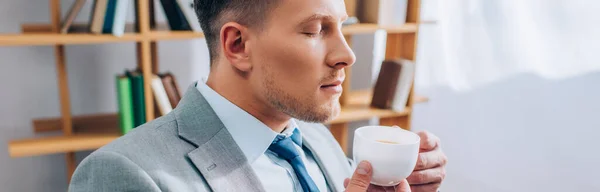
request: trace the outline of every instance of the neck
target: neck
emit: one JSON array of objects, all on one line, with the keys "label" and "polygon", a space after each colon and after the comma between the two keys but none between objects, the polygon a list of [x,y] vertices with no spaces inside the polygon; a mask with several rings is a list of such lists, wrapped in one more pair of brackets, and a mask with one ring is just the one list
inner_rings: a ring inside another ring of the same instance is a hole
[{"label": "neck", "polygon": [[[206,84],[216,92],[240,108],[256,118],[275,132],[280,133],[285,129],[288,124],[291,117],[279,111],[274,108],[252,91],[246,77],[240,74],[231,70],[224,70],[217,66],[213,66],[217,69],[212,69]],[[221,66],[227,64],[216,64]]]}]

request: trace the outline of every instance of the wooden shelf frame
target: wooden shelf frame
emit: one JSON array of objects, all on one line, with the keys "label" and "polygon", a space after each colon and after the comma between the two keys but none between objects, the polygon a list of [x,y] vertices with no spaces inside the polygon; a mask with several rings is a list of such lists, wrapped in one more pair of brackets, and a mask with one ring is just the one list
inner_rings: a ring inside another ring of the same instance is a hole
[{"label": "wooden shelf frame", "polygon": [[[53,46],[57,71],[61,116],[58,120],[48,120],[53,125],[38,130],[36,125],[36,132],[40,131],[59,130],[63,132],[61,136],[13,141],[9,142],[9,153],[11,157],[20,157],[62,153],[66,153],[67,175],[69,179],[76,167],[74,152],[79,151],[96,149],[119,137],[119,133],[80,133],[75,130],[74,125],[79,125],[79,121],[71,116],[70,101],[65,52],[65,45],[74,45],[131,42],[136,43],[138,66],[144,77],[144,90],[150,90],[151,74],[156,73],[158,68],[157,49],[156,42],[164,40],[181,40],[199,38],[204,38],[203,34],[190,31],[171,31],[155,30],[150,28],[149,1],[137,1],[139,9],[138,15],[139,21],[139,32],[126,33],[119,38],[109,34],[79,34],[75,33],[59,34],[61,19],[60,0],[50,0],[50,12],[51,24],[23,25],[23,34],[0,34],[0,46]],[[347,81],[343,84],[344,88],[342,111],[339,117],[329,122],[330,130],[343,149],[347,152],[348,136],[348,122],[375,118],[379,118],[382,125],[398,125],[406,129],[410,129],[413,104],[419,101],[427,101],[421,97],[416,97],[412,88],[406,109],[402,111],[396,111],[377,109],[369,107],[370,99],[370,91],[349,91],[351,68],[346,69]],[[418,31],[420,0],[408,0],[407,23],[400,26],[379,26],[375,24],[357,24],[344,27],[342,31],[350,45],[352,41],[352,35],[357,34],[373,33],[380,30],[386,31],[388,35],[386,53],[386,59],[392,59],[403,58],[415,61],[416,43]],[[145,91],[144,97],[146,106],[154,106],[152,91]],[[154,119],[154,107],[146,107],[146,119],[149,121]],[[110,114],[102,117],[108,119],[105,123],[110,123],[115,115]]]}]

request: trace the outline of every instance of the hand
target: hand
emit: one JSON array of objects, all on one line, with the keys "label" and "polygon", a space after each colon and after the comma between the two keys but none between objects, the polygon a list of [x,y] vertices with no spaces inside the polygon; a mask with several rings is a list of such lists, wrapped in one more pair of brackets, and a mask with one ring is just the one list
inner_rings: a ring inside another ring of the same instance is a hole
[{"label": "hand", "polygon": [[406,179],[410,183],[410,187],[413,192],[437,192],[446,174],[445,169],[447,158],[440,148],[440,139],[436,136],[428,132],[424,131],[417,133],[421,138],[420,146],[420,150],[416,166],[414,172]]},{"label": "hand", "polygon": [[372,168],[370,164],[366,161],[362,161],[358,166],[351,179],[346,179],[344,182],[344,187],[346,187],[346,192],[367,192],[365,191],[374,192],[380,192],[378,191],[385,192],[389,191],[402,192],[411,192],[410,186],[406,180],[403,181],[398,185],[394,187],[383,187],[370,184],[371,180],[372,172]]}]

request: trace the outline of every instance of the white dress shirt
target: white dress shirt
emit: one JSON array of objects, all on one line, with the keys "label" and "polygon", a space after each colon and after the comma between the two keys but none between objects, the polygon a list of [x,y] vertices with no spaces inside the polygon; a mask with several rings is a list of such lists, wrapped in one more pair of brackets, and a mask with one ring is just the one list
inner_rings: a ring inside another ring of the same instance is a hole
[{"label": "white dress shirt", "polygon": [[[294,135],[294,137],[301,137],[301,133],[293,118],[282,133],[275,132],[263,123],[216,92],[204,83],[200,81],[196,86],[198,90],[204,97],[231,135],[246,157],[249,163],[264,187],[268,191],[293,191],[302,192],[301,186],[291,165],[284,159],[278,157],[277,154],[267,149],[278,134],[288,137]],[[298,150],[310,176],[321,192],[328,192],[328,187],[322,172],[310,151],[302,146],[295,143]]]}]

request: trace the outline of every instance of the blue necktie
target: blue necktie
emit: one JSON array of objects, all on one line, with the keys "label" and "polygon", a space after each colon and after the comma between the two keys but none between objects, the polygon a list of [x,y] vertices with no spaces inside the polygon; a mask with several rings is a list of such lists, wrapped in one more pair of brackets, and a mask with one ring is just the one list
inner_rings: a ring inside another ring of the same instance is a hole
[{"label": "blue necktie", "polygon": [[302,187],[304,192],[319,192],[318,188],[311,178],[307,171],[305,166],[298,151],[294,145],[295,145],[291,138],[292,137],[286,137],[278,141],[276,140],[270,145],[269,150],[270,150],[286,160],[292,166],[297,177]]}]

